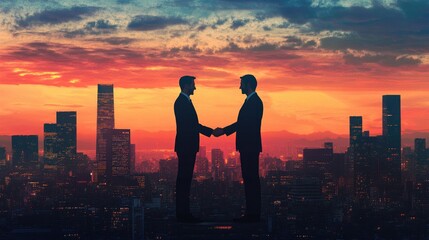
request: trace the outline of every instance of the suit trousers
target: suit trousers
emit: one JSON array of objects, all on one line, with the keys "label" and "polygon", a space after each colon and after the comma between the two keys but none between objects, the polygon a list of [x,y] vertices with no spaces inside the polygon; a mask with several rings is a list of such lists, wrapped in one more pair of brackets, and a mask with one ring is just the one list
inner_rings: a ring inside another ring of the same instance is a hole
[{"label": "suit trousers", "polygon": [[240,157],[242,174],[244,185],[245,190],[246,206],[246,215],[250,215],[260,217],[261,211],[261,190],[259,174],[259,151],[244,151],[240,153]]},{"label": "suit trousers", "polygon": [[193,174],[194,166],[196,157],[196,153],[177,153],[178,159],[178,172],[176,182],[176,216],[182,216],[190,214],[190,191]]}]

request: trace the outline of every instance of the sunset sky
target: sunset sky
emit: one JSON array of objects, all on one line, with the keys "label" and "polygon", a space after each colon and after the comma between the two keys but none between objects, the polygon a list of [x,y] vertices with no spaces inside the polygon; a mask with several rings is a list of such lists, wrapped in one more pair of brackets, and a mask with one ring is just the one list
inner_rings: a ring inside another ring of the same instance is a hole
[{"label": "sunset sky", "polygon": [[263,131],[285,131],[300,134],[328,131],[338,134],[348,134],[348,116],[363,115],[364,129],[376,134],[381,133],[381,102],[383,94],[400,94],[402,103],[402,132],[429,132],[429,1],[425,0],[263,0],[212,0],[196,1],[174,0],[60,0],[0,0],[0,135],[27,134],[43,134],[43,123],[55,122],[55,111],[78,111],[78,140],[95,143],[97,83],[114,84],[116,128],[155,132],[175,130],[173,103],[179,93],[178,80],[184,74],[197,76],[195,94],[192,98],[201,122],[211,127],[224,126],[233,122],[245,98],[239,90],[239,77],[248,73],[254,74],[258,80],[258,92],[264,103]]}]

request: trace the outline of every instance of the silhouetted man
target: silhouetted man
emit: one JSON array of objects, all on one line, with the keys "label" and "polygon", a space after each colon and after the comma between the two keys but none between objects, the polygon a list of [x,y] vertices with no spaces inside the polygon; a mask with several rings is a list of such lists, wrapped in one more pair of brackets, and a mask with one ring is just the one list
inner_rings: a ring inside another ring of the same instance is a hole
[{"label": "silhouetted man", "polygon": [[259,173],[259,155],[262,150],[261,135],[261,122],[263,114],[263,103],[255,91],[257,86],[257,79],[252,75],[248,74],[241,77],[241,81],[240,88],[243,94],[248,95],[238,114],[238,118],[236,122],[224,128],[218,128],[214,130],[214,136],[219,136],[225,134],[229,136],[236,131],[236,150],[240,152],[241,167],[245,190],[246,204],[246,211],[244,216],[233,220],[239,222],[256,222],[260,220],[261,206],[261,195]]},{"label": "silhouetted man", "polygon": [[183,222],[198,222],[199,220],[190,214],[190,202],[189,198],[194,166],[197,152],[199,151],[199,134],[201,133],[206,136],[210,137],[213,131],[211,128],[199,124],[197,114],[189,96],[196,90],[194,76],[182,76],[179,81],[181,92],[175,102],[174,108],[176,123],[175,151],[178,157],[178,171],[176,185],[176,216],[178,221]]}]

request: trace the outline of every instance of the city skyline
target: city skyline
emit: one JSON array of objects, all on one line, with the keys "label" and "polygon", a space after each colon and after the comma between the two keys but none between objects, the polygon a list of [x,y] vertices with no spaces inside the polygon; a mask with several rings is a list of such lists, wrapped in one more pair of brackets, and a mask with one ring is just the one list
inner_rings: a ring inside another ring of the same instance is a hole
[{"label": "city skyline", "polygon": [[235,115],[244,97],[239,90],[239,76],[249,73],[254,74],[259,81],[258,94],[266,100],[262,132],[287,131],[301,135],[327,131],[337,134],[347,134],[348,130],[346,119],[360,112],[365,120],[364,128],[378,134],[382,131],[379,107],[381,95],[397,94],[402,96],[403,128],[404,132],[429,132],[428,121],[423,117],[429,115],[426,74],[429,68],[427,2],[416,0],[354,1],[252,1],[248,2],[223,0],[218,3],[190,1],[186,4],[180,1],[160,1],[155,4],[148,1],[61,1],[35,1],[30,4],[21,0],[1,2],[0,46],[0,100],[4,106],[0,111],[0,121],[5,128],[0,129],[0,135],[25,134],[41,134],[40,119],[49,120],[53,111],[79,111],[80,146],[89,145],[81,149],[93,149],[95,125],[96,120],[94,91],[99,83],[115,84],[117,98],[116,127],[148,132],[174,131],[174,118],[171,106],[179,92],[177,80],[181,75],[196,75],[197,90],[192,98],[201,120],[211,127],[223,126],[236,119]]}]

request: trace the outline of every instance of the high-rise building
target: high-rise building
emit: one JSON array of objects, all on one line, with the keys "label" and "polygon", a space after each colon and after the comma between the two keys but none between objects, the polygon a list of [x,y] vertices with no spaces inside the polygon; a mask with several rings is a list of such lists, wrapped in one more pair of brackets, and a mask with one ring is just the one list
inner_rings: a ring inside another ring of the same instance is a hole
[{"label": "high-rise building", "polygon": [[16,135],[12,137],[12,162],[13,166],[29,166],[34,165],[38,163],[38,135]]},{"label": "high-rise building", "polygon": [[176,178],[178,170],[178,160],[177,158],[174,158],[170,159],[161,159],[159,162],[159,171],[160,179],[165,179],[171,182],[176,180]]},{"label": "high-rise building", "polygon": [[381,173],[382,169],[381,166],[382,162],[381,161],[385,155],[384,142],[384,138],[381,136],[370,137],[369,134],[364,134],[361,139],[359,146],[356,150],[356,156],[354,164],[354,192],[357,199],[362,200],[369,200],[378,198],[384,187],[382,183]]},{"label": "high-rise building", "polygon": [[350,136],[350,147],[352,147],[359,143],[360,139],[362,136],[362,116],[350,116],[349,120],[349,124],[350,130],[349,128]]},{"label": "high-rise building", "polygon": [[64,166],[66,172],[73,171],[74,166],[76,162],[77,142],[77,129],[76,125],[77,121],[77,113],[74,111],[67,112],[56,112],[57,127],[58,133],[57,131],[58,147],[58,159],[60,166]]},{"label": "high-rise building", "polygon": [[363,133],[362,130],[362,116],[349,116],[349,144],[350,144],[348,149],[347,156],[345,164],[345,182],[347,187],[351,190],[354,188],[354,179],[355,181],[354,172],[355,159],[359,157],[359,148],[361,145],[361,141]]},{"label": "high-rise building", "polygon": [[44,158],[43,156],[44,164],[44,168],[46,169],[53,170],[57,170],[58,166],[58,133],[57,124],[55,123],[47,123],[45,124],[44,125]]},{"label": "high-rise building", "polygon": [[102,129],[114,129],[114,104],[113,85],[104,85],[98,84],[97,109],[97,125],[96,148],[96,156],[97,172],[96,181],[105,182],[106,178],[107,163],[106,142],[102,135]]},{"label": "high-rise building", "polygon": [[216,180],[223,180],[223,175],[225,164],[224,159],[224,155],[221,149],[212,149],[211,156],[212,154],[212,173],[215,181]]},{"label": "high-rise building", "polygon": [[106,172],[107,176],[107,180],[116,177],[125,177],[130,176],[130,129],[103,129],[102,131],[103,137],[106,141],[106,165],[107,169]]},{"label": "high-rise building", "polygon": [[416,171],[415,174],[417,182],[423,182],[428,178],[429,166],[427,155],[426,143],[426,139],[424,138],[416,138],[414,143],[414,153],[415,163],[416,167],[412,170]]},{"label": "high-rise building", "polygon": [[207,175],[209,172],[209,163],[207,158],[205,157],[197,156],[196,161],[196,165],[195,163],[196,169],[196,173],[200,174],[201,175]]},{"label": "high-rise building", "polygon": [[414,143],[414,151],[417,165],[422,167],[427,165],[427,154],[426,143],[426,139],[424,138],[416,138]]},{"label": "high-rise building", "polygon": [[400,192],[401,180],[401,118],[400,95],[383,95],[382,99],[383,115],[382,113],[383,131],[383,136],[385,140],[386,154],[385,162],[382,164],[385,169],[382,171],[384,175],[385,183],[387,185],[386,190],[387,197],[393,198],[397,198]]},{"label": "high-rise building", "polygon": [[2,167],[6,166],[6,148],[4,147],[0,147],[0,167]]},{"label": "high-rise building", "polygon": [[336,190],[336,182],[334,178],[333,167],[333,148],[319,148],[311,149],[307,148],[303,150],[303,161],[305,174],[309,177],[313,177],[319,179],[322,185],[322,191],[326,199],[329,200],[333,198],[335,194]]},{"label": "high-rise building", "polygon": [[206,158],[206,147],[204,146],[200,146],[199,148],[199,152],[197,153],[197,157]]},{"label": "high-rise building", "polygon": [[133,174],[135,173],[135,169],[136,153],[136,145],[134,144],[130,144],[130,173]]}]

